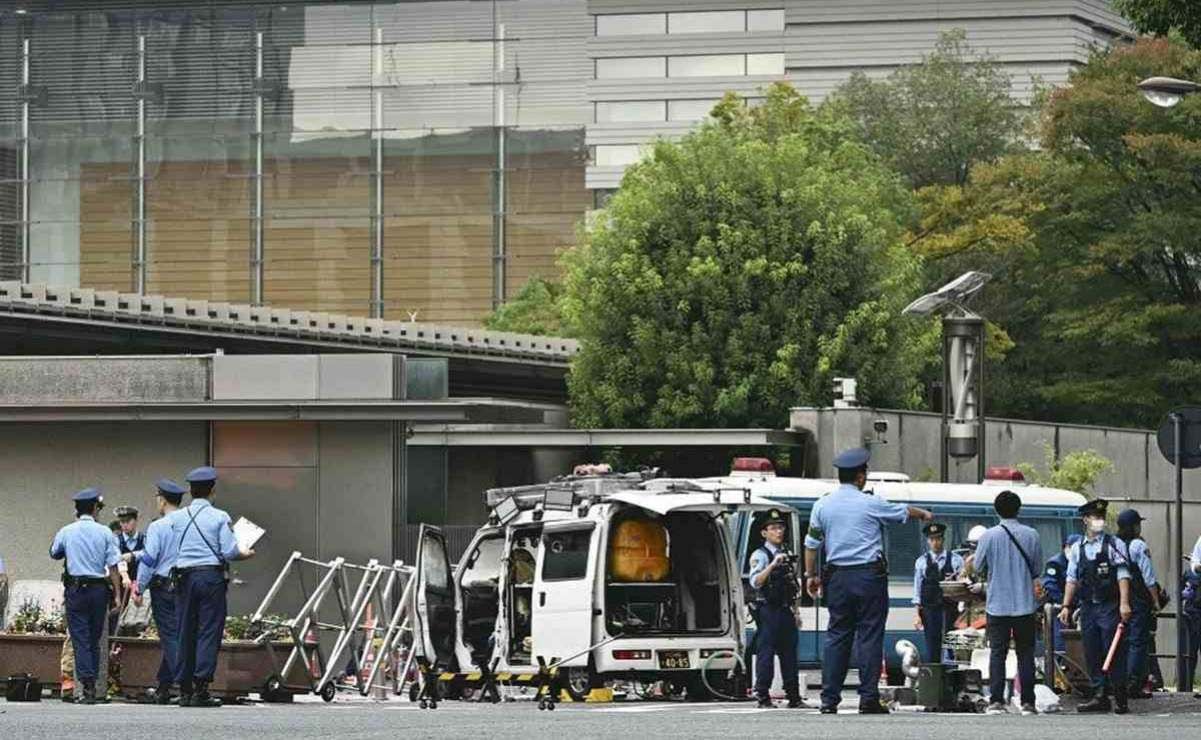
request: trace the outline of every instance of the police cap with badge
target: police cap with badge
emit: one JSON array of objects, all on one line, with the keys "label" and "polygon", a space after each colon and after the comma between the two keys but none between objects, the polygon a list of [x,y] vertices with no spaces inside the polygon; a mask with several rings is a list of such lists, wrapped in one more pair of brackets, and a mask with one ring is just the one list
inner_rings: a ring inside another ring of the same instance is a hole
[{"label": "police cap with badge", "polygon": [[138,519],[139,511],[135,506],[118,506],[114,512],[115,516],[120,520]]},{"label": "police cap with badge", "polygon": [[870,450],[861,447],[847,450],[836,456],[833,461],[833,466],[838,469],[843,470],[854,470],[866,468],[871,456]]},{"label": "police cap with badge", "polygon": [[788,526],[788,517],[776,508],[772,508],[760,517],[760,529],[764,529],[773,525]]},{"label": "police cap with badge", "polygon": [[1105,517],[1107,513],[1108,505],[1108,501],[1103,499],[1095,499],[1085,503],[1078,507],[1077,514],[1082,517],[1092,516]]},{"label": "police cap with badge", "polygon": [[947,528],[946,524],[939,522],[930,522],[923,527],[922,532],[928,537],[944,537]]},{"label": "police cap with badge", "polygon": [[84,503],[95,502],[97,512],[103,507],[103,496],[101,490],[95,487],[88,487],[79,491],[72,496],[72,500],[77,503]]}]

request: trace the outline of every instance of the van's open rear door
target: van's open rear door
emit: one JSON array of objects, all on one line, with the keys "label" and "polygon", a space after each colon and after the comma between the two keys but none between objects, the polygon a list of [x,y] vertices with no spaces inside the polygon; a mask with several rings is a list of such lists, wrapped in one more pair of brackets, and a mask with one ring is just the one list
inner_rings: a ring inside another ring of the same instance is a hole
[{"label": "van's open rear door", "polygon": [[416,556],[416,598],[414,644],[430,663],[437,668],[446,668],[453,658],[457,626],[451,568],[444,534],[439,528],[422,524],[419,531],[419,538]]},{"label": "van's open rear door", "polygon": [[537,555],[532,624],[533,655],[545,659],[548,664],[553,660],[564,660],[564,666],[584,666],[588,664],[588,650],[592,645],[592,626],[597,556],[596,529],[593,521],[582,520],[549,523],[544,527]]}]

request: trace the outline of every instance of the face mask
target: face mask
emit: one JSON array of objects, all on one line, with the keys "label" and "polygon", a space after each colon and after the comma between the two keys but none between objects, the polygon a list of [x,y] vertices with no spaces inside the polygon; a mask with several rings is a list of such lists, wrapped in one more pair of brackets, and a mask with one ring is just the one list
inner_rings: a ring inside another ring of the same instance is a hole
[{"label": "face mask", "polygon": [[1091,534],[1099,534],[1103,532],[1105,528],[1105,519],[1093,518],[1088,521],[1088,529]]}]

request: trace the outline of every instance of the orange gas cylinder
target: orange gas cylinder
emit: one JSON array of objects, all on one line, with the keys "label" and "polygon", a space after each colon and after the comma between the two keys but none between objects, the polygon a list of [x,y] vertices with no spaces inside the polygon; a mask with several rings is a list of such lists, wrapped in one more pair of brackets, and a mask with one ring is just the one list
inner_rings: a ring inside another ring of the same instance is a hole
[{"label": "orange gas cylinder", "polygon": [[610,576],[614,582],[660,582],[666,579],[670,572],[668,553],[667,531],[661,523],[645,518],[630,518],[617,523],[610,539]]}]

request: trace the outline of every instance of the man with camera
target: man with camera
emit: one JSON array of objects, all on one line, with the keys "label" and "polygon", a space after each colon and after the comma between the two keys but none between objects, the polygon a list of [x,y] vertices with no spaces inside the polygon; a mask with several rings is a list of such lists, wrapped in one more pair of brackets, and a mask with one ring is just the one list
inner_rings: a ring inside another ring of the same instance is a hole
[{"label": "man with camera", "polygon": [[779,656],[783,683],[790,709],[804,706],[800,695],[797,668],[797,631],[793,608],[799,590],[794,565],[796,557],[787,552],[786,537],[787,533],[786,518],[778,509],[770,509],[763,518],[761,532],[764,542],[751,556],[749,581],[756,594],[754,613],[757,626],[755,692],[760,708],[774,707],[769,693],[774,676],[774,659]]}]

